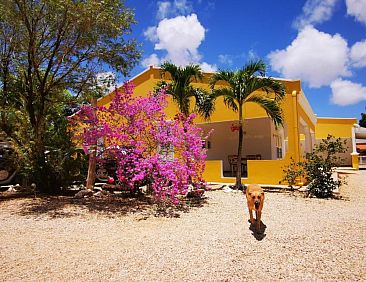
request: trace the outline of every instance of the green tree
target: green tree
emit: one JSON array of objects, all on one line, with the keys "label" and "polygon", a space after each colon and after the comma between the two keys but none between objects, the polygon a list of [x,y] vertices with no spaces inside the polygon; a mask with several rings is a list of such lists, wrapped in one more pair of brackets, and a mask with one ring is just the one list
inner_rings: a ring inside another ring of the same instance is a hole
[{"label": "green tree", "polygon": [[[282,84],[272,79],[264,76],[266,67],[262,60],[258,60],[247,63],[242,69],[235,71],[219,71],[212,76],[210,83],[213,90],[213,94],[215,98],[222,96],[226,106],[235,112],[238,112],[239,131],[238,135],[239,141],[238,146],[237,157],[240,163],[242,156],[243,138],[244,104],[249,102],[256,103],[265,110],[268,116],[272,119],[276,126],[278,125],[282,125],[283,121],[281,102],[285,94],[284,88]],[[237,188],[241,187],[241,171],[239,167],[237,171],[236,180],[236,186]],[[227,86],[222,87],[215,89],[215,86],[218,81],[226,82]]]},{"label": "green tree", "polygon": [[195,111],[206,119],[208,119],[214,110],[211,96],[203,89],[191,86],[193,81],[202,81],[203,75],[202,71],[199,65],[189,65],[182,67],[177,66],[169,62],[166,62],[161,65],[161,70],[163,78],[165,78],[166,73],[169,73],[171,78],[171,83],[167,83],[163,81],[159,83],[159,87],[163,86],[167,86],[167,94],[171,95],[174,101],[178,106],[180,112],[187,116],[190,114],[190,101],[192,97],[195,99],[195,104],[194,111]]},{"label": "green tree", "polygon": [[361,119],[359,121],[359,125],[362,127],[366,127],[366,113],[361,113]]},{"label": "green tree", "polygon": [[103,1],[91,0],[79,1],[63,0],[0,0],[0,80],[0,128],[13,142],[29,163],[33,179],[43,191],[47,188],[47,184],[43,180],[46,164],[45,152],[47,140],[46,132],[52,124],[50,116],[54,113],[55,107],[65,104],[65,90],[69,90],[73,94],[74,100],[80,98],[89,100],[91,95],[98,95],[100,88],[98,88],[96,74],[101,72],[108,68],[124,74],[128,73],[140,57],[136,42],[125,38],[134,22],[134,13],[119,0],[107,0]]}]

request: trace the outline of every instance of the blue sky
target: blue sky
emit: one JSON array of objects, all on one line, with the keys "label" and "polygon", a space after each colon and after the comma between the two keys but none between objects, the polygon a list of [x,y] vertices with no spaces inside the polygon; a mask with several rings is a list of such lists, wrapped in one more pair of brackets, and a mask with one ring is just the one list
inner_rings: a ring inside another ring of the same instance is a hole
[{"label": "blue sky", "polygon": [[183,0],[158,1],[144,0],[125,0],[126,6],[134,9],[137,22],[133,27],[131,36],[137,39],[142,45],[143,57],[140,64],[133,69],[131,77],[142,71],[150,64],[158,65],[165,60],[169,60],[178,65],[193,63],[200,64],[203,70],[212,71],[219,69],[239,69],[250,59],[257,58],[264,59],[268,67],[267,76],[291,79],[301,79],[303,89],[315,113],[321,117],[353,117],[360,119],[360,112],[365,112],[366,100],[366,0],[341,0],[275,1],[271,0],[253,1],[228,0],[224,1],[202,0],[195,1]]}]

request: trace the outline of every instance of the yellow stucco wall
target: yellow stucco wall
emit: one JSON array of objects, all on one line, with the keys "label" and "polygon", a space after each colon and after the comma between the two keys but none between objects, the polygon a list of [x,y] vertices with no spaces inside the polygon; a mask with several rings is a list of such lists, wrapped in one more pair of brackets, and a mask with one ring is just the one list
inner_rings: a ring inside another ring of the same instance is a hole
[{"label": "yellow stucco wall", "polygon": [[[132,83],[136,86],[134,93],[139,96],[147,96],[161,79],[160,69],[154,68],[150,68],[145,71],[131,80]],[[216,102],[215,111],[209,120],[212,122],[221,121],[236,120],[238,115],[238,114],[227,108],[224,103],[221,96]],[[265,111],[257,105],[253,103],[247,103],[244,107],[245,118],[263,117],[267,116]],[[195,82],[191,84],[195,87],[199,87],[210,91],[209,82],[210,74],[205,74],[202,82]],[[287,92],[291,93],[294,90],[300,89],[300,81],[290,81],[280,80],[286,85]],[[168,97],[169,105],[165,112],[171,119],[178,111],[177,106],[173,102]],[[98,106],[108,106],[114,95],[112,93],[105,96],[98,100]],[[198,116],[195,121],[199,123],[207,122]],[[284,112],[288,112],[287,107],[287,103],[285,103]],[[165,77],[169,80],[169,75]],[[192,106],[194,104],[192,100]]]},{"label": "yellow stucco wall", "polygon": [[[286,96],[282,104],[284,119],[287,127],[288,139],[288,151],[284,160],[270,160],[248,161],[248,178],[243,179],[243,183],[278,184],[283,176],[283,168],[290,163],[290,157],[296,161],[300,159],[300,143],[299,120],[301,119],[311,130],[316,132],[316,138],[321,138],[326,137],[329,132],[338,137],[350,137],[352,124],[356,122],[356,119],[318,119],[318,123],[316,126],[311,116],[313,114],[308,112],[300,105],[299,99],[299,95],[304,95],[301,90],[301,82],[298,80],[284,80],[280,80],[285,86],[286,90]],[[130,81],[136,86],[134,95],[145,96],[151,91],[161,79],[160,69],[150,67]],[[234,178],[222,177],[222,160],[208,160],[206,164],[204,175],[205,180],[209,182],[235,182]],[[210,120],[212,122],[237,120],[237,114],[228,109],[224,104],[220,97],[216,103],[216,109]],[[267,116],[264,110],[257,105],[252,103],[245,104],[245,118],[263,117]],[[178,111],[177,106],[169,99],[169,105],[165,111],[169,118],[173,118]],[[210,74],[204,74],[203,82],[198,82],[192,83],[196,87],[200,87],[209,90],[209,80]],[[110,94],[98,100],[98,105],[108,106],[114,94]],[[198,116],[195,121],[197,123],[206,123]],[[169,75],[164,78],[168,79]],[[304,96],[300,98],[306,99]]]},{"label": "yellow stucco wall", "polygon": [[351,138],[352,136],[352,130],[353,124],[357,123],[357,119],[353,118],[318,118],[315,133],[316,131],[316,139],[321,139],[325,138],[329,135],[328,134],[332,135],[336,137],[345,138]]},{"label": "yellow stucco wall", "polygon": [[[247,184],[268,184],[275,185],[279,184],[282,180],[283,176],[283,170],[290,162],[288,158],[281,160],[248,160],[248,177],[242,179],[242,183]],[[230,183],[235,183],[235,177],[223,177],[222,172],[222,160],[206,160],[206,167],[203,176],[205,180],[209,182]]]}]

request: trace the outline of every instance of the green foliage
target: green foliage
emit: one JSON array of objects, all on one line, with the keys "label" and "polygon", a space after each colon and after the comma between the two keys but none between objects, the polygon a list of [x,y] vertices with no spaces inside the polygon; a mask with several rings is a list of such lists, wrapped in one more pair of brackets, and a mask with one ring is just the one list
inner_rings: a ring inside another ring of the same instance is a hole
[{"label": "green foliage", "polygon": [[314,149],[311,153],[307,153],[303,161],[296,163],[292,161],[290,165],[284,169],[284,180],[286,180],[291,188],[296,182],[296,178],[301,177],[306,179],[308,183],[308,187],[309,195],[321,198],[327,198],[332,196],[334,190],[340,186],[342,182],[338,180],[334,180],[332,176],[335,167],[340,165],[342,160],[338,154],[345,152],[345,147],[346,141],[342,142],[340,138],[335,139],[334,136],[328,135],[327,138],[322,140]]},{"label": "green foliage", "polygon": [[[0,130],[10,138],[18,156],[19,168],[26,167],[23,171],[42,191],[50,188],[45,180],[49,175],[50,165],[45,154],[49,146],[59,148],[55,130],[63,123],[59,118],[66,118],[58,111],[73,103],[89,100],[91,96],[99,96],[104,90],[97,78],[97,73],[104,72],[106,67],[123,74],[128,73],[140,57],[136,42],[125,38],[129,33],[134,20],[134,12],[124,6],[123,1],[117,0],[98,1],[94,0],[79,1],[63,0],[52,1],[46,0],[39,1],[33,0],[26,1],[0,0]],[[65,90],[69,91],[73,95],[65,95]]]},{"label": "green foliage", "polygon": [[196,112],[206,119],[209,119],[214,110],[213,100],[209,93],[206,90],[192,86],[191,83],[195,81],[197,82],[202,80],[203,74],[199,65],[190,65],[183,67],[177,66],[169,62],[164,62],[161,67],[162,76],[165,78],[166,73],[169,73],[171,80],[170,84],[163,80],[158,83],[156,91],[163,87],[166,87],[166,93],[172,96],[173,100],[178,106],[179,110],[187,117],[190,113],[190,99],[194,97],[195,101],[194,112]]},{"label": "green foliage", "polygon": [[[67,118],[67,113],[70,108],[60,104],[54,103],[52,110],[48,116],[48,125],[45,135],[46,160],[45,167],[48,172],[48,177],[42,176],[42,181],[47,183],[46,187],[51,187],[48,191],[56,190],[60,187],[66,187],[74,181],[81,181],[85,179],[88,165],[87,157],[81,148],[76,148],[72,141],[71,142],[73,136],[69,129],[69,122]],[[66,92],[65,95],[69,95]]]},{"label": "green foliage", "polygon": [[304,176],[304,169],[302,163],[298,162],[297,164],[291,157],[291,161],[289,165],[284,168],[283,173],[284,171],[284,176],[283,181],[286,181],[291,188],[296,185],[297,181],[302,177]]},{"label": "green foliage", "polygon": [[[52,193],[58,192],[61,187],[66,187],[75,181],[80,181],[85,178],[87,169],[87,158],[81,149],[76,148],[71,139],[72,136],[69,130],[69,123],[67,119],[67,114],[71,110],[62,103],[58,103],[54,101],[47,110],[46,121],[47,126],[45,132],[44,145],[45,143],[45,162],[35,163],[31,157],[31,148],[33,141],[27,146],[22,147],[14,145],[15,153],[12,160],[18,171],[23,183],[28,185],[32,182],[41,183],[44,185],[43,192]],[[69,96],[68,92],[64,92],[64,95]],[[19,134],[20,130],[15,133]],[[27,138],[25,136],[20,138]],[[66,100],[69,98],[63,98]]]},{"label": "green foliage", "polygon": [[309,181],[308,189],[310,194],[320,198],[324,198],[331,197],[334,190],[342,184],[340,180],[335,180],[331,177],[335,167],[340,165],[342,160],[338,154],[345,152],[345,147],[346,141],[342,142],[340,138],[334,139],[334,136],[328,135],[326,139],[322,139],[319,145],[316,146],[312,153],[308,153],[306,156],[306,160],[304,163],[304,167],[306,172],[306,176]]},{"label": "green foliage", "polygon": [[366,113],[361,113],[361,119],[359,121],[359,125],[362,127],[366,127]]}]

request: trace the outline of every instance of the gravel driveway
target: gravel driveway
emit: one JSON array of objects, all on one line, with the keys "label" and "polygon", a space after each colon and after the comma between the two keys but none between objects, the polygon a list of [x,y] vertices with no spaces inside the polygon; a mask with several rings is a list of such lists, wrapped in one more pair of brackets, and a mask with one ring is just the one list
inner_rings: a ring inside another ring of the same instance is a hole
[{"label": "gravel driveway", "polygon": [[286,193],[267,193],[262,219],[266,227],[263,235],[258,235],[249,230],[248,215],[243,194],[239,192],[226,193],[222,191],[207,192],[207,201],[184,211],[165,210],[166,216],[155,217],[156,207],[132,200],[116,203],[112,201],[86,201],[63,198],[21,198],[15,199],[0,197],[0,281],[250,281],[366,281],[366,170],[348,177],[348,185],[341,188],[342,200],[327,200],[303,198]]}]

